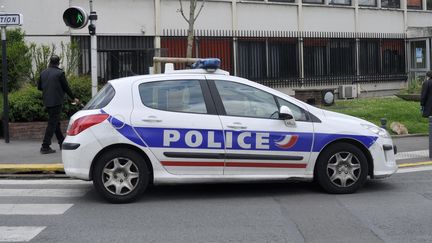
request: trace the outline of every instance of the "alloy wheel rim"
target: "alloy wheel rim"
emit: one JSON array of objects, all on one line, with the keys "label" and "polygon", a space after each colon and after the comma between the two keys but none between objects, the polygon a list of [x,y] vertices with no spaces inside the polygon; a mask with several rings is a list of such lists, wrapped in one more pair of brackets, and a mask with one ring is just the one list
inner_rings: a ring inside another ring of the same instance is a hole
[{"label": "alloy wheel rim", "polygon": [[332,184],[338,187],[349,187],[356,183],[359,179],[361,172],[361,168],[359,159],[352,153],[348,152],[338,152],[331,157],[328,162],[327,167],[327,175],[330,180]]},{"label": "alloy wheel rim", "polygon": [[115,158],[108,162],[103,169],[102,174],[102,182],[106,190],[112,194],[122,196],[126,195],[133,191],[137,186],[139,182],[139,171],[137,165],[131,160],[126,158],[118,157],[120,158]]}]

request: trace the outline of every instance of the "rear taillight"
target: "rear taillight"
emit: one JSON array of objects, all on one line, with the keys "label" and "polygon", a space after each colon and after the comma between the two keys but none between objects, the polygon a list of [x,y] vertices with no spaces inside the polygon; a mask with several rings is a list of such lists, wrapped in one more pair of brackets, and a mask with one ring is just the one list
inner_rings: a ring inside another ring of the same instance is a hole
[{"label": "rear taillight", "polygon": [[72,125],[68,128],[67,133],[67,135],[72,136],[76,135],[88,128],[92,126],[100,123],[107,119],[110,116],[107,114],[97,114],[93,115],[90,115],[82,117],[74,121]]}]

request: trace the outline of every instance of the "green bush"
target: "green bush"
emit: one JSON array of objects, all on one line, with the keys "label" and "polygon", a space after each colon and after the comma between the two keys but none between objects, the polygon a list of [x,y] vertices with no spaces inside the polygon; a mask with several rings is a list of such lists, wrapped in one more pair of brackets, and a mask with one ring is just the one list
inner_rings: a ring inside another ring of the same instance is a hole
[{"label": "green bush", "polygon": [[9,103],[10,107],[9,111],[10,121],[13,122],[44,121],[46,121],[48,117],[42,102],[42,93],[35,87],[30,85],[26,85],[17,91],[10,93],[9,98]]},{"label": "green bush", "polygon": [[[7,30],[7,52],[8,87],[9,91],[13,91],[19,89],[20,86],[26,82],[30,74],[30,71],[32,67],[30,51],[24,40],[24,33],[20,28],[13,29]],[[2,70],[0,67],[0,78]],[[2,58],[0,52],[0,60]],[[0,88],[2,85],[0,82]],[[1,49],[1,42],[0,47]]]},{"label": "green bush", "polygon": [[[48,116],[42,101],[42,92],[35,87],[30,85],[26,85],[17,91],[13,92],[9,95],[10,111],[10,121],[14,122],[47,121]],[[71,77],[68,81],[72,92],[84,103],[88,102],[91,97],[91,82],[90,77],[82,76],[80,77]],[[72,105],[70,98],[66,96],[63,108],[62,119],[67,119],[81,108],[80,106]]]}]

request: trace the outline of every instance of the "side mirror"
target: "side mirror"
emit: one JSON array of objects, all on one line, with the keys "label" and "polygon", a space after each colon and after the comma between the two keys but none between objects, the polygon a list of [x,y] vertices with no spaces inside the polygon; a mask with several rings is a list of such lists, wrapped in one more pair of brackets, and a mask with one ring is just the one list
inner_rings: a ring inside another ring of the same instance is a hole
[{"label": "side mirror", "polygon": [[294,118],[291,111],[289,107],[285,106],[281,106],[280,109],[279,114],[279,118],[283,120],[292,120]]}]

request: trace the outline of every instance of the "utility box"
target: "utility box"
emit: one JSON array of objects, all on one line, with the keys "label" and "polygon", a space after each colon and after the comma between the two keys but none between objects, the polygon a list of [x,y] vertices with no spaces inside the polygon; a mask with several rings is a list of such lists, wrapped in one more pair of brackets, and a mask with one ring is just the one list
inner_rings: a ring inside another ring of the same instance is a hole
[{"label": "utility box", "polygon": [[348,99],[357,98],[358,96],[357,85],[342,85],[338,87],[338,95],[339,99]]}]

